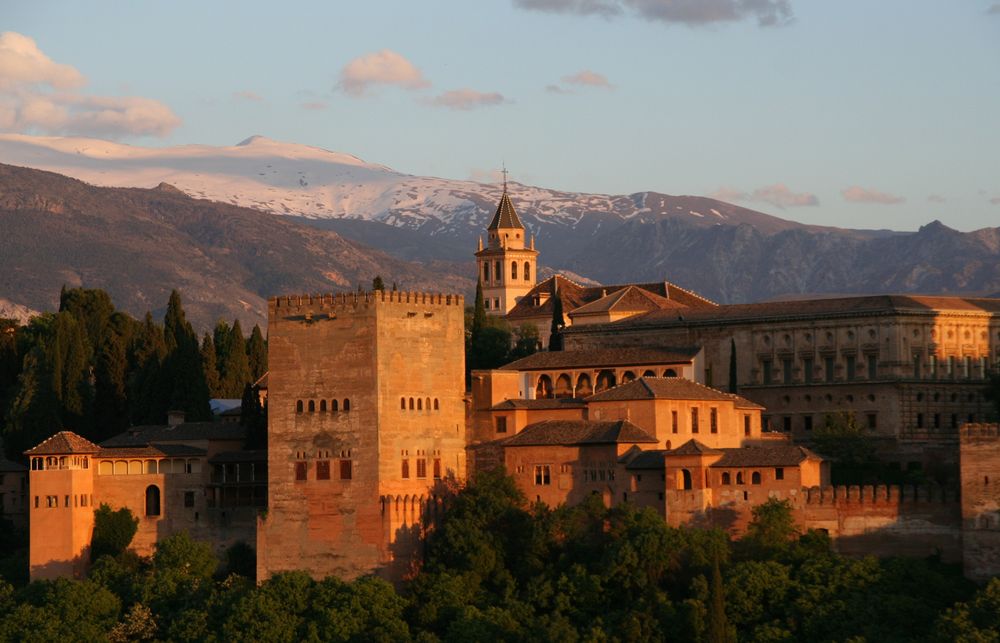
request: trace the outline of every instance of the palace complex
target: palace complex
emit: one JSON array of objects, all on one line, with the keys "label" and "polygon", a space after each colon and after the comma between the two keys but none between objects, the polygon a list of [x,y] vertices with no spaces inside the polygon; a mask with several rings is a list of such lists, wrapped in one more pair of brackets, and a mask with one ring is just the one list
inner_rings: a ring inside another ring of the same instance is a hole
[{"label": "palace complex", "polygon": [[[268,306],[267,451],[245,450],[243,429],[237,422],[187,423],[174,416],[164,426],[136,427],[99,445],[63,431],[28,451],[29,472],[0,461],[0,507],[26,507],[31,535],[31,577],[79,576],[85,571],[96,506],[129,507],[141,522],[133,548],[147,554],[158,538],[183,530],[222,549],[240,540],[256,546],[258,578],[293,569],[348,578],[374,572],[396,580],[413,573],[424,537],[464,479],[477,470],[503,466],[529,500],[555,506],[597,495],[609,506],[625,503],[653,509],[669,524],[719,527],[739,535],[756,507],[771,498],[788,500],[799,527],[826,531],[840,552],[931,555],[964,562],[967,575],[979,579],[1000,573],[1000,430],[983,395],[987,377],[1000,363],[1000,299],[885,295],[721,306],[669,282],[585,287],[558,275],[536,284],[539,254],[504,189],[499,206],[475,255],[488,314],[537,327],[546,344],[557,300],[566,314],[559,351],[542,351],[493,370],[474,370],[466,390],[464,298],[407,291],[273,297]],[[829,415],[849,412],[874,439],[884,460],[953,484],[927,487],[831,487],[831,461],[811,449],[810,437]]]}]

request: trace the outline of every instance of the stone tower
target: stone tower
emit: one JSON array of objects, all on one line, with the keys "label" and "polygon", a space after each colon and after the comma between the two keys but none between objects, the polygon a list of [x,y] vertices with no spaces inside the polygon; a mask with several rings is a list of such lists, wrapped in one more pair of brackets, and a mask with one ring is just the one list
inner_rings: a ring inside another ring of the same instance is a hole
[{"label": "stone tower", "polygon": [[966,578],[983,581],[1000,574],[1000,465],[1000,424],[964,424],[960,430],[960,462],[963,563]]},{"label": "stone tower", "polygon": [[93,504],[94,480],[91,465],[93,456],[99,452],[98,446],[70,431],[61,431],[25,453],[30,459],[29,488],[29,521],[30,539],[29,562],[31,580],[64,577],[82,578],[88,566],[90,542],[94,526],[94,509]]},{"label": "stone tower", "polygon": [[429,517],[435,513],[442,494],[465,476],[464,359],[464,298],[454,295],[378,291],[374,293],[273,298],[269,301],[268,512],[258,523],[258,578],[262,580],[279,571],[305,569],[318,578],[333,575],[347,579],[374,572],[395,580],[407,575]]},{"label": "stone tower", "polygon": [[484,249],[481,237],[476,254],[479,278],[482,284],[485,305],[487,314],[499,316],[506,315],[515,305],[536,283],[538,253],[534,248],[534,237],[527,246],[526,232],[509,198],[505,179],[501,198],[494,216],[487,229],[487,244]]}]

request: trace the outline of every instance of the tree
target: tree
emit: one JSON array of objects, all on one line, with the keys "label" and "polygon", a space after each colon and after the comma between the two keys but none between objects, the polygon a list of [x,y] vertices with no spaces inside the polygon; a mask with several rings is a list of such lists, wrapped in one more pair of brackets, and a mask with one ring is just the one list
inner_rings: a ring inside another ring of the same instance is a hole
[{"label": "tree", "polygon": [[217,398],[221,397],[221,384],[217,362],[217,354],[212,335],[206,332],[203,337],[200,352],[201,354],[202,364],[209,393],[212,398]]},{"label": "tree", "polygon": [[103,342],[98,351],[94,374],[95,384],[94,411],[94,433],[91,439],[99,442],[119,433],[129,426],[129,410],[126,379],[127,359],[124,339],[114,331],[106,334]]},{"label": "tree", "polygon": [[537,352],[539,345],[538,327],[531,323],[526,323],[519,326],[515,331],[515,344],[509,355],[511,361],[528,356]]},{"label": "tree", "polygon": [[242,394],[240,421],[246,430],[245,449],[262,449],[267,447],[266,427],[266,415],[260,401],[260,388],[247,383]]},{"label": "tree", "polygon": [[477,280],[474,308],[471,328],[471,332],[473,339],[485,327],[487,319],[485,309],[483,292],[481,280]]},{"label": "tree", "polygon": [[1000,641],[1000,577],[995,577],[969,601],[957,604],[943,613],[938,619],[933,638],[940,641],[994,642]]},{"label": "tree", "polygon": [[207,543],[191,539],[187,532],[182,531],[157,541],[152,559],[154,569],[158,575],[169,574],[207,580],[211,578],[218,566],[218,561],[213,552],[211,546]]},{"label": "tree", "polygon": [[727,618],[723,583],[718,560],[713,560],[708,611],[708,619],[705,640],[709,643],[735,643],[736,639],[735,633]]},{"label": "tree", "polygon": [[133,424],[143,424],[163,421],[163,416],[169,403],[169,392],[162,384],[162,377],[163,362],[168,354],[163,329],[153,321],[151,313],[147,312],[134,337],[130,349],[130,361],[132,373],[129,379],[129,398]]},{"label": "tree", "polygon": [[137,532],[139,521],[128,508],[121,508],[113,511],[109,505],[103,503],[94,512],[94,529],[91,541],[91,560],[95,561],[103,555],[117,556],[126,550]]},{"label": "tree", "polygon": [[212,419],[211,411],[208,403],[209,397],[198,340],[184,313],[179,293],[175,290],[171,293],[164,321],[164,338],[168,353],[163,363],[159,384],[163,387],[167,406],[156,409],[156,421],[164,421],[167,410],[182,410],[188,421],[206,421]]},{"label": "tree", "polygon": [[245,385],[253,382],[244,338],[239,320],[237,318],[230,329],[227,355],[221,365],[222,376],[220,390],[221,396],[227,398],[237,398],[242,395]]},{"label": "tree", "polygon": [[267,371],[267,345],[259,325],[255,323],[247,348],[250,372],[253,382],[257,382]]},{"label": "tree", "polygon": [[737,361],[735,338],[731,338],[729,372],[729,392],[734,394],[738,393]]},{"label": "tree", "polygon": [[752,509],[752,519],[748,525],[746,533],[740,541],[758,556],[768,557],[787,548],[792,541],[799,535],[796,527],[791,505],[789,501],[770,498],[767,502],[758,505]]},{"label": "tree", "polygon": [[383,280],[380,275],[376,275],[373,280],[372,285],[372,291],[385,291],[385,285]]},{"label": "tree", "polygon": [[842,412],[834,414],[827,414],[822,425],[813,431],[812,442],[817,452],[833,460],[835,464],[833,470],[834,484],[853,484],[874,482],[877,475],[878,463],[875,452],[875,447],[866,429],[859,425],[854,414],[850,412]]},{"label": "tree", "polygon": [[550,330],[549,351],[559,351],[563,350],[563,342],[562,331],[565,326],[565,320],[563,312],[563,306],[558,289],[557,277],[554,277],[552,290],[553,310]]}]

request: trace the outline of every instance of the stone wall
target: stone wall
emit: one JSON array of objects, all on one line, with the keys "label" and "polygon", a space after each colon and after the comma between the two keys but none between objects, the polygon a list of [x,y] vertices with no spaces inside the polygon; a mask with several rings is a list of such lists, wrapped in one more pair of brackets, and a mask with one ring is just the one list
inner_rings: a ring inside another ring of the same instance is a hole
[{"label": "stone wall", "polygon": [[963,562],[966,576],[978,580],[985,580],[992,576],[1000,575],[1000,424],[974,424],[962,426],[960,452],[962,505],[961,510],[963,542]]}]

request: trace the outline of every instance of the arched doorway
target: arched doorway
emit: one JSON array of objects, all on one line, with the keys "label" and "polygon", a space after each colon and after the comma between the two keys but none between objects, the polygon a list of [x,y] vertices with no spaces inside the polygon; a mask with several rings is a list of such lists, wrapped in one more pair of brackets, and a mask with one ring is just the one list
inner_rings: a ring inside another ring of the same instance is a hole
[{"label": "arched doorway", "polygon": [[686,469],[682,469],[681,472],[682,475],[680,481],[680,489],[687,490],[692,490],[692,477],[690,471]]},{"label": "arched doorway", "polygon": [[614,372],[610,370],[606,369],[599,372],[596,379],[596,385],[595,392],[601,392],[617,385],[617,380]]},{"label": "arched doorway", "polygon": [[551,378],[546,373],[538,377],[536,388],[536,399],[549,399],[553,397],[553,386]]},{"label": "arched doorway", "polygon": [[146,488],[145,497],[145,515],[148,517],[152,517],[159,516],[161,512],[160,507],[160,489],[155,485],[151,485]]}]

